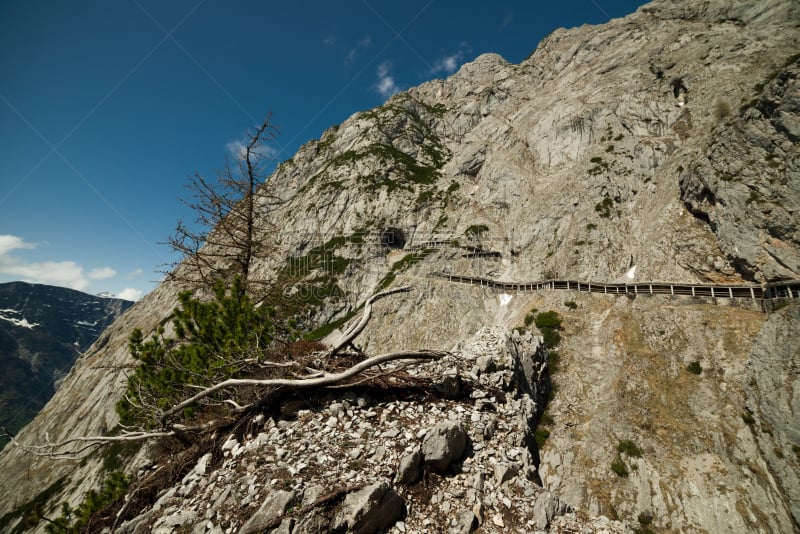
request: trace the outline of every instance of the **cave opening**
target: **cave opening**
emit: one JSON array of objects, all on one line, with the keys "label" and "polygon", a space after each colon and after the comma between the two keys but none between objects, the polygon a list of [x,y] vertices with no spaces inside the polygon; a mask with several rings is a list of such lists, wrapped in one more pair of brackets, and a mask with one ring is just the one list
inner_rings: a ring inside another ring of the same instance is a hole
[{"label": "cave opening", "polygon": [[381,247],[392,249],[405,249],[406,239],[404,233],[399,229],[395,227],[388,227],[381,232],[380,239]]}]

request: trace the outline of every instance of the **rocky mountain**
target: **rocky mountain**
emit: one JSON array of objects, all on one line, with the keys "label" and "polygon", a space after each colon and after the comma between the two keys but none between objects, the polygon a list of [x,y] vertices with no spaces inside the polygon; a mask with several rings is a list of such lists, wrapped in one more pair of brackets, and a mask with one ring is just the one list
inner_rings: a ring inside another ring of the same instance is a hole
[{"label": "rocky mountain", "polygon": [[[217,437],[211,454],[181,455],[176,482],[130,504],[114,526],[122,532],[229,532],[277,527],[281,532],[372,531],[469,532],[541,531],[562,532],[790,532],[800,530],[800,401],[797,396],[799,304],[713,297],[601,294],[570,290],[515,291],[454,282],[436,273],[521,282],[555,279],[589,282],[767,283],[800,279],[800,157],[798,153],[800,4],[792,0],[658,0],[605,25],[555,30],[518,66],[495,55],[481,55],[448,79],[432,81],[394,96],[384,106],[358,113],[305,145],[268,179],[283,203],[261,214],[283,229],[273,257],[254,266],[251,275],[270,282],[278,306],[304,304],[301,326],[330,341],[380,289],[409,285],[415,290],[381,299],[356,345],[367,354],[423,348],[446,351],[448,356],[403,371],[431,388],[316,392],[309,398],[254,417],[237,433]],[[117,320],[75,365],[51,401],[0,456],[0,527],[22,531],[31,509],[55,516],[60,501],[76,507],[86,490],[98,488],[114,467],[141,478],[165,470],[165,456],[147,448],[62,459],[31,454],[22,447],[104,434],[118,424],[114,406],[123,392],[132,361],[126,340],[135,327],[151,333],[176,306],[176,288],[165,282]],[[558,354],[546,356],[531,317],[548,309],[562,318]]]},{"label": "rocky mountain", "polygon": [[[20,282],[0,283],[0,386],[0,425],[14,433],[28,423],[53,395],[58,386],[79,355],[87,349],[113,321],[134,303],[120,299],[94,296],[66,288]],[[6,444],[5,437],[0,443]]]}]

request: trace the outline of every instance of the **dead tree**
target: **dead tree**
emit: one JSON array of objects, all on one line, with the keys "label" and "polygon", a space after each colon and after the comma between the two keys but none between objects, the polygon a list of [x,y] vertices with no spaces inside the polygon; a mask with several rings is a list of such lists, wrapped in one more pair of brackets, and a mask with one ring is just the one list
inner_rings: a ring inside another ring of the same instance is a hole
[{"label": "dead tree", "polygon": [[197,173],[189,179],[187,186],[191,196],[180,200],[196,214],[193,224],[187,224],[183,219],[179,220],[175,232],[165,243],[182,257],[165,272],[167,279],[191,288],[202,287],[210,288],[217,279],[229,280],[237,275],[241,276],[246,290],[251,290],[257,282],[250,276],[255,259],[268,257],[275,249],[275,227],[264,214],[280,204],[279,198],[266,180],[266,165],[270,160],[265,151],[266,143],[276,138],[278,132],[269,115],[261,125],[247,132],[247,142],[236,155],[234,164],[227,157],[225,168],[219,172],[215,180],[210,180]]}]

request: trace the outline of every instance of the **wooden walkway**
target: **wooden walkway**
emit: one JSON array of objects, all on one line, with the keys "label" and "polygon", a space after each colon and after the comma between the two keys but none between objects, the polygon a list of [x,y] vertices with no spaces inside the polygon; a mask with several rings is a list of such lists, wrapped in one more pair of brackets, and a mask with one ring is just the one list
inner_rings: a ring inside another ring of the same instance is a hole
[{"label": "wooden walkway", "polygon": [[663,295],[675,295],[723,298],[746,298],[755,300],[800,298],[800,281],[788,281],[771,283],[763,285],[747,284],[732,285],[716,284],[680,284],[659,282],[611,283],[584,282],[565,280],[553,280],[523,283],[513,282],[503,282],[484,278],[456,275],[434,271],[433,276],[447,279],[451,282],[464,283],[507,291],[521,291],[525,292],[557,289],[606,294]]}]

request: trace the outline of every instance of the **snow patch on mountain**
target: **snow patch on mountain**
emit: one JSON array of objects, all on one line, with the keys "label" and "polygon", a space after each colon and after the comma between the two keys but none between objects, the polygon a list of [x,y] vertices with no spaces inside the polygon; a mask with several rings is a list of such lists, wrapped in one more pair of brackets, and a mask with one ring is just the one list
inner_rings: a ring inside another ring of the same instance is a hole
[{"label": "snow patch on mountain", "polygon": [[[31,329],[41,325],[38,323],[30,323],[25,317],[21,317],[21,313],[19,311],[11,309],[0,309],[0,319],[10,322],[15,325],[25,328]],[[22,318],[18,318],[11,316],[7,315],[16,315]]]}]

